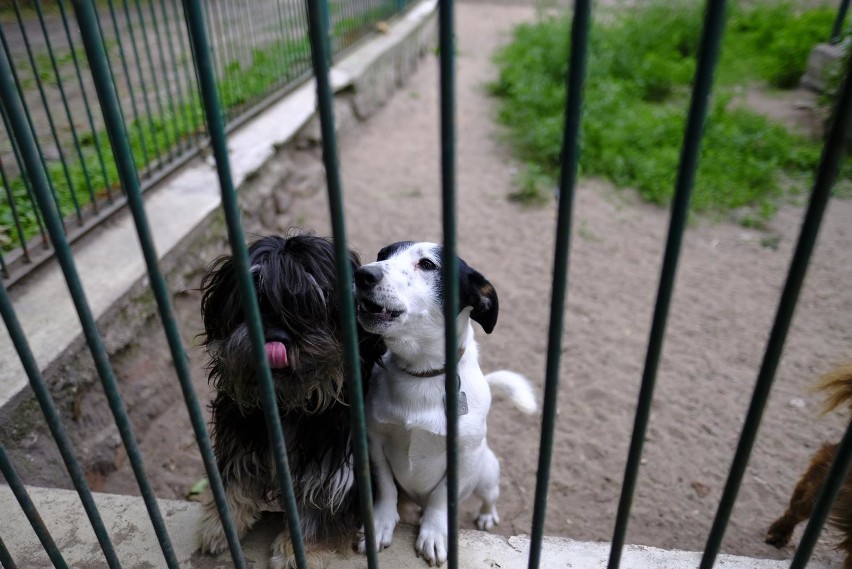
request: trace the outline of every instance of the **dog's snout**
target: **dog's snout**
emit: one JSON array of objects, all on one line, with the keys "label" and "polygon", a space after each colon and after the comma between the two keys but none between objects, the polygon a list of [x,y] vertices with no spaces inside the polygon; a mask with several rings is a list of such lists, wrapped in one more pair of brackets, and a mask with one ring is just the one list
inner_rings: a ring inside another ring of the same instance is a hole
[{"label": "dog's snout", "polygon": [[381,267],[366,265],[357,269],[354,275],[356,286],[360,288],[371,288],[381,281],[383,274]]}]

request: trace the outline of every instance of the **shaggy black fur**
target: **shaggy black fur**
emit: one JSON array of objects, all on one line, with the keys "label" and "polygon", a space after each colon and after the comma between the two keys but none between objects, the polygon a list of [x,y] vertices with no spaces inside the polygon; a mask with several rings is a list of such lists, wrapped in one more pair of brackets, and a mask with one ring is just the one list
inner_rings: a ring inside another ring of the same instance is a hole
[{"label": "shaggy black fur", "polygon": [[[302,527],[306,541],[335,549],[351,541],[360,525],[357,492],[353,473],[348,398],[337,297],[333,247],[329,240],[309,234],[291,232],[288,236],[266,236],[249,245],[250,265],[258,297],[266,340],[285,343],[290,365],[272,372]],[[211,405],[214,449],[225,486],[240,485],[242,494],[260,506],[278,500],[280,493],[266,427],[234,263],[229,256],[215,260],[202,280],[202,312],[205,330],[204,343],[210,356],[209,379],[218,391]],[[380,338],[359,328],[362,376],[366,387],[372,367],[384,351]],[[360,264],[357,254],[349,253],[353,272]],[[345,481],[343,494],[334,492],[341,479]]]}]

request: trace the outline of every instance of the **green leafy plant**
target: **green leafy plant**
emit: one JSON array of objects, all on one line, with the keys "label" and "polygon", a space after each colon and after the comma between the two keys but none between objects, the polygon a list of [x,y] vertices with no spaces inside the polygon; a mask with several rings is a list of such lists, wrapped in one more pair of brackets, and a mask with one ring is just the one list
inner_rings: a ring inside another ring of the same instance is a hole
[{"label": "green leafy plant", "polygon": [[[662,205],[670,201],[675,183],[702,20],[699,3],[655,2],[598,20],[591,29],[585,93],[580,167],[582,174],[606,177],[620,187],[634,187],[645,200]],[[788,132],[784,127],[745,107],[733,94],[732,86],[746,82],[766,81],[777,86],[789,86],[786,68],[777,61],[797,66],[793,74],[801,75],[808,52],[800,46],[813,41],[818,28],[824,37],[832,27],[823,10],[798,13],[789,6],[758,4],[734,8],[707,123],[692,201],[694,211],[721,212],[747,207],[766,219],[775,211],[779,197],[789,188],[802,188],[817,164],[818,144]],[[495,54],[499,77],[488,88],[499,99],[498,118],[507,128],[507,137],[526,166],[555,178],[559,168],[565,99],[569,22],[560,18],[547,18],[515,28],[513,40]],[[520,176],[520,195],[530,194],[527,180]]]}]

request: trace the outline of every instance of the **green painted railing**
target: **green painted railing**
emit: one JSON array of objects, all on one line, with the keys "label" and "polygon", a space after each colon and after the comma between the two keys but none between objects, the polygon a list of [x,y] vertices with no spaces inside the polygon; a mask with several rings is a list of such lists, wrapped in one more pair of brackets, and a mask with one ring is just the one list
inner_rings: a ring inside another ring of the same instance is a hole
[{"label": "green painted railing", "polygon": [[838,43],[841,39],[846,18],[850,2],[850,0],[841,0],[836,18],[831,32],[830,43],[834,44]]},{"label": "green painted railing", "polygon": [[[31,132],[67,237],[73,241],[126,203],[114,153],[107,139],[108,120],[92,100],[95,90],[80,32],[65,1],[13,0],[0,7],[0,44],[11,65],[15,86],[22,100]],[[118,106],[143,192],[193,155],[208,139],[188,31],[179,0],[106,0],[95,4],[95,25],[103,41],[109,75],[116,86]],[[203,3],[204,19],[210,34],[217,89],[228,129],[239,124],[311,75],[307,14],[304,3],[287,0],[219,0]],[[3,119],[0,135],[0,277],[8,287],[53,254],[18,149],[21,143]],[[328,11],[330,31],[330,56],[342,53],[376,30],[376,26],[404,9],[409,0],[335,0]]]},{"label": "green painted railing", "polygon": [[[192,72],[216,162],[228,232],[248,322],[275,459],[297,565],[306,567],[285,443],[264,347],[264,340],[230,168],[226,137],[228,87],[216,79],[229,71],[220,67],[222,52],[210,46],[211,28],[222,23],[221,14],[211,15],[198,0],[183,0],[187,33],[194,64]],[[134,132],[142,133],[143,127],[123,121],[121,98],[109,61],[109,46],[92,0],[75,0],[74,6],[88,64],[111,146],[105,151],[117,163],[117,174],[134,218],[152,286],[222,520],[235,566],[246,566],[223,495],[209,441],[188,376],[184,354],[142,204],[139,166],[134,153]],[[619,567],[642,450],[684,229],[725,20],[725,0],[708,0],[691,102],[676,183],[676,189],[632,437],[608,567]],[[20,78],[13,72],[7,47],[0,55],[0,103],[6,128],[14,135],[16,159],[21,160],[24,188],[38,203],[41,220],[54,245],[106,393],[168,566],[176,566],[173,552],[144,471],[141,458],[102,343],[84,295],[65,234],[55,192],[31,118],[21,100]],[[845,134],[852,124],[852,70],[846,68],[809,203],[738,446],[700,567],[709,569],[714,563],[751,451],[826,206],[843,155]],[[581,115],[591,0],[576,0],[571,33],[564,132],[543,416],[529,567],[540,565],[555,420],[564,305],[567,292],[572,206],[580,144]],[[322,0],[308,0],[306,21],[312,68],[316,77],[338,280],[351,282],[342,201],[343,190],[338,165],[328,61],[335,22],[353,25]],[[444,248],[447,261],[454,259],[456,248],[455,190],[454,25],[452,0],[439,0],[442,183]],[[0,311],[111,568],[120,566],[44,382],[33,359],[4,287],[0,287]],[[368,544],[373,542],[371,490],[354,308],[350,288],[343,286],[339,291],[355,443],[356,469]],[[446,361],[447,383],[449,530],[449,568],[459,567],[456,360]],[[791,566],[798,568],[805,566],[833,501],[847,473],[852,452],[852,426],[837,449],[836,458]],[[4,450],[0,445],[0,467],[54,563],[62,568],[61,554],[40,519]],[[458,309],[457,264],[445,261],[443,271],[448,287],[445,298],[447,354],[454,354],[457,339],[454,324]],[[0,563],[15,567],[6,545],[0,539]],[[375,550],[368,552],[368,567],[379,566]],[[240,21],[249,27],[258,22],[250,17]],[[177,147],[161,148],[168,155]],[[150,134],[169,135],[151,128]]]}]

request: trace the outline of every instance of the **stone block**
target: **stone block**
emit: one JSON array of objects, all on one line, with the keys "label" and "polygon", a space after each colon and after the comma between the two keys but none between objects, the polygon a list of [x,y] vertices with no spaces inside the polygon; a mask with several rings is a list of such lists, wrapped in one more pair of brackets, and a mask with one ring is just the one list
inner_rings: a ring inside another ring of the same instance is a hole
[{"label": "stone block", "polygon": [[827,79],[834,68],[840,64],[844,57],[845,47],[841,44],[834,45],[825,43],[817,45],[812,51],[808,59],[806,72],[801,81],[802,85],[810,89],[820,93],[825,91]]}]

